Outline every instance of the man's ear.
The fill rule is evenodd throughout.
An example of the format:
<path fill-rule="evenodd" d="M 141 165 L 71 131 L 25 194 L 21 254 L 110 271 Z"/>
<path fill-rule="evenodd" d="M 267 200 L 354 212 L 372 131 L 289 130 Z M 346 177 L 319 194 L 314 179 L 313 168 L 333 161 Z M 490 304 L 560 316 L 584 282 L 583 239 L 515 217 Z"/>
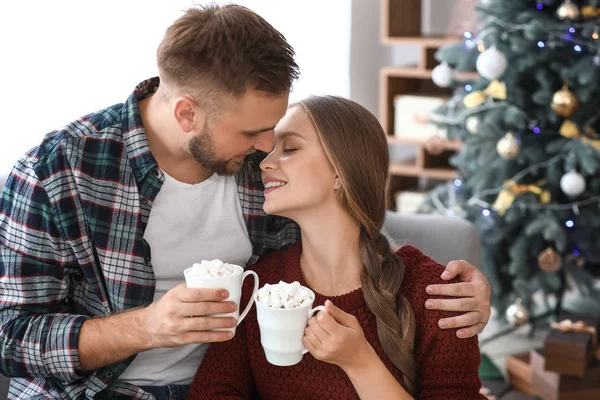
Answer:
<path fill-rule="evenodd" d="M 173 116 L 183 132 L 187 133 L 194 132 L 201 132 L 206 122 L 206 112 L 195 100 L 188 96 L 182 96 L 175 99 L 173 103 L 173 109 L 172 107 Z"/>

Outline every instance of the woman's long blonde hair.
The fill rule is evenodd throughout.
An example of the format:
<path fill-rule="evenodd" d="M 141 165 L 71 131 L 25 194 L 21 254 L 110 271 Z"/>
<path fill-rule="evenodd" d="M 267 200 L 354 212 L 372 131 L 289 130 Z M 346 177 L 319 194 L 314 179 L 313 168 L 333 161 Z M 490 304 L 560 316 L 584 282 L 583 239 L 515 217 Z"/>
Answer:
<path fill-rule="evenodd" d="M 405 267 L 403 260 L 393 252 L 387 239 L 381 232 L 385 217 L 389 163 L 389 151 L 385 133 L 375 116 L 363 107 L 350 100 L 334 96 L 313 96 L 299 102 L 312 121 L 327 155 L 341 182 L 341 187 L 337 192 L 338 200 L 348 213 L 356 219 L 360 226 L 359 244 L 361 257 L 365 267 L 362 279 L 362 291 L 368 308 L 375 315 L 379 340 L 386 355 L 404 376 L 405 385 L 410 393 L 414 395 L 416 391 L 416 369 L 413 354 L 415 331 L 414 313 L 409 302 L 400 292 L 404 277 Z"/>

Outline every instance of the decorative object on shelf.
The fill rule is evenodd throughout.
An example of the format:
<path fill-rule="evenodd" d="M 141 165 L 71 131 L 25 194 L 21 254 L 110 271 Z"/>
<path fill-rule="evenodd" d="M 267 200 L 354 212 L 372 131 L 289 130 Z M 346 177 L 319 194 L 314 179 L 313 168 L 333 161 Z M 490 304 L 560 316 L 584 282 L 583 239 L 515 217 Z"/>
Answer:
<path fill-rule="evenodd" d="M 540 349 L 532 350 L 530 355 L 532 375 L 532 387 L 538 397 L 544 400 L 575 399 L 579 400 L 588 399 L 600 399 L 600 361 L 595 360 L 590 363 L 587 369 L 587 373 L 584 378 L 576 377 L 551 371 L 546 368 L 548 361 L 548 357 L 544 350 Z"/>
<path fill-rule="evenodd" d="M 597 333 L 600 326 L 600 318 L 584 315 L 578 315 L 566 312 L 562 312 L 557 319 L 557 322 L 552 323 L 550 331 L 544 342 L 545 369 L 551 371 L 570 376 L 585 378 L 588 371 L 588 366 L 591 360 L 596 357 L 597 347 Z"/>
<path fill-rule="evenodd" d="M 432 81 L 438 86 L 444 88 L 450 87 L 452 84 L 454 71 L 447 63 L 443 62 L 435 67 L 432 71 Z"/>
<path fill-rule="evenodd" d="M 435 109 L 444 104 L 444 99 L 439 97 L 412 95 L 401 95 L 394 98 L 394 136 L 401 138 L 427 138 L 439 135 L 438 128 L 436 125 L 430 122 L 430 117 L 433 113 Z"/>
<path fill-rule="evenodd" d="M 425 150 L 430 154 L 434 155 L 438 155 L 442 153 L 445 149 L 444 142 L 445 144 L 444 138 L 443 138 L 439 136 L 435 136 L 428 138 L 424 145 Z"/>
<path fill-rule="evenodd" d="M 561 269 L 562 263 L 562 259 L 561 255 L 552 248 L 548 246 L 548 248 L 541 252 L 538 256 L 538 265 L 540 269 L 546 272 L 555 272 Z"/>
<path fill-rule="evenodd" d="M 580 15 L 580 11 L 577 5 L 570 0 L 566 0 L 557 8 L 557 16 L 562 20 L 575 20 L 579 19 Z"/>
<path fill-rule="evenodd" d="M 498 154 L 503 158 L 507 160 L 512 160 L 516 158 L 520 152 L 520 143 L 518 139 L 514 135 L 512 132 L 507 132 L 504 137 L 499 140 L 496 147 Z"/>
<path fill-rule="evenodd" d="M 481 122 L 479 117 L 475 115 L 472 115 L 466 119 L 465 126 L 468 132 L 474 135 L 478 133 L 479 131 L 480 122 Z"/>
<path fill-rule="evenodd" d="M 489 80 L 495 80 L 501 77 L 505 72 L 508 63 L 505 55 L 493 46 L 479 54 L 476 63 L 476 69 L 481 76 Z"/>
<path fill-rule="evenodd" d="M 576 171 L 572 170 L 561 177 L 560 184 L 561 190 L 567 195 L 571 197 L 576 197 L 580 195 L 585 192 L 586 186 L 586 182 L 584 177 Z"/>
<path fill-rule="evenodd" d="M 516 326 L 520 326 L 526 324 L 529 320 L 529 312 L 527 308 L 522 304 L 521 298 L 517 298 L 515 302 L 507 308 L 505 315 L 507 320 L 511 325 Z"/>
<path fill-rule="evenodd" d="M 567 85 L 565 84 L 562 89 L 556 92 L 553 96 L 551 106 L 555 113 L 560 116 L 564 118 L 568 118 L 575 114 L 579 106 L 579 101 L 575 94 L 569 90 Z"/>
<path fill-rule="evenodd" d="M 504 183 L 502 190 L 499 193 L 492 207 L 501 216 L 505 215 L 506 211 L 510 208 L 517 196 L 527 193 L 533 193 L 539 196 L 540 203 L 547 204 L 551 202 L 551 196 L 550 192 L 541 188 L 546 183 L 543 181 L 529 185 L 519 184 L 513 180 L 509 180 Z"/>
<path fill-rule="evenodd" d="M 396 195 L 396 212 L 403 214 L 412 214 L 417 212 L 420 206 L 427 197 L 427 193 L 425 192 L 402 191 Z"/>
<path fill-rule="evenodd" d="M 475 91 L 464 97 L 463 104 L 468 108 L 472 108 L 477 107 L 484 103 L 488 97 L 489 98 L 500 100 L 505 100 L 507 96 L 507 92 L 505 83 L 495 80 L 493 80 L 484 91 Z"/>
<path fill-rule="evenodd" d="M 475 5 L 476 7 L 478 0 L 445 0 L 441 2 L 438 0 L 421 0 L 421 34 L 425 36 L 461 36 L 466 32 L 472 32 L 477 30 Z"/>

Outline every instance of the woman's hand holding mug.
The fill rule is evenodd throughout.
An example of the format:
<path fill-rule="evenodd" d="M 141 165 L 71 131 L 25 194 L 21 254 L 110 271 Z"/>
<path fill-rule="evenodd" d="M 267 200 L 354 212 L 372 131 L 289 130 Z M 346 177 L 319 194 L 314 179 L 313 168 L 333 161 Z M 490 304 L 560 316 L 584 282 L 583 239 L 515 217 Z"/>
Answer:
<path fill-rule="evenodd" d="M 328 300 L 325 304 L 326 312 L 320 312 L 310 319 L 304 331 L 305 335 L 302 340 L 305 347 L 316 359 L 336 365 L 345 370 L 364 364 L 375 352 L 366 339 L 359 323 L 354 316 L 341 310 Z"/>

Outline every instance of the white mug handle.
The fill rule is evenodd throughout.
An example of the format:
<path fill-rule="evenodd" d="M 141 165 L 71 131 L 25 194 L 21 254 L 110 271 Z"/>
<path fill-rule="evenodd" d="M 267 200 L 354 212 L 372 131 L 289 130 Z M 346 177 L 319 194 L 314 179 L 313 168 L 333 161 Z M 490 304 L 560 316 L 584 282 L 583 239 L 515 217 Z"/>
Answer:
<path fill-rule="evenodd" d="M 311 309 L 309 312 L 309 319 L 313 317 L 313 316 L 316 312 L 321 311 L 327 312 L 325 307 L 321 305 Z M 306 354 L 308 351 L 307 349 L 303 347 L 302 354 Z"/>
<path fill-rule="evenodd" d="M 239 325 L 246 316 L 250 310 L 250 309 L 254 302 L 254 296 L 258 289 L 259 285 L 259 279 L 257 275 L 254 271 L 247 271 L 243 273 L 242 278 L 242 287 L 243 285 L 244 279 L 250 275 L 253 275 L 254 279 L 254 287 L 248 303 L 245 309 L 240 315 L 238 318 L 237 325 L 235 326 Z"/>

